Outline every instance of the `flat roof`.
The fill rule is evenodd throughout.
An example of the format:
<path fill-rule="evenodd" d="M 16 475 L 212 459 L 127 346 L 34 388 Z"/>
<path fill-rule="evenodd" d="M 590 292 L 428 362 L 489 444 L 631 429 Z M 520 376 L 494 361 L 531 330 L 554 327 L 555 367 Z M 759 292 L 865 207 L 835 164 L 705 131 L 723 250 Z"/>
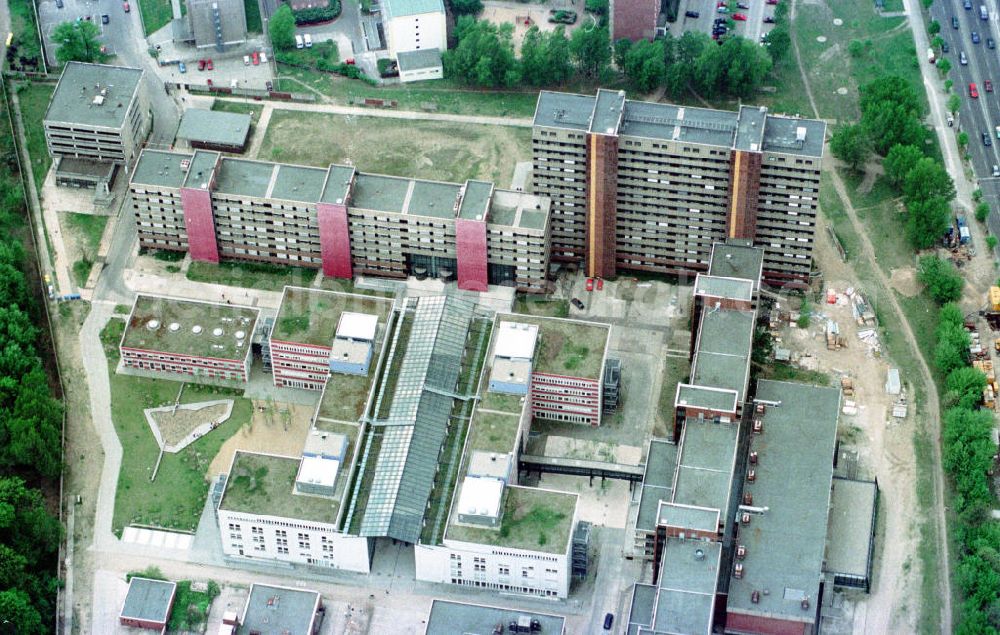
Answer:
<path fill-rule="evenodd" d="M 673 141 L 713 146 L 728 149 L 733 147 L 738 118 L 737 112 L 629 100 L 626 103 L 624 121 L 621 132 L 622 136 L 640 137 L 663 141 Z"/>
<path fill-rule="evenodd" d="M 545 635 L 562 635 L 565 627 L 565 617 L 531 610 L 512 609 L 447 600 L 435 599 L 432 604 L 424 633 L 428 635 L 453 635 L 457 634 L 478 635 L 492 635 L 497 624 L 507 625 L 524 617 L 537 620 L 541 627 L 540 634 Z"/>
<path fill-rule="evenodd" d="M 352 312 L 344 311 L 340 316 L 336 332 L 337 338 L 347 338 L 365 341 L 374 341 L 377 333 L 378 321 L 379 316 L 375 314 Z"/>
<path fill-rule="evenodd" d="M 352 189 L 356 173 L 356 168 L 349 166 L 331 164 L 328 169 L 328 176 L 322 193 L 320 199 L 321 202 L 333 204 L 343 204 L 347 199 L 349 193 Z"/>
<path fill-rule="evenodd" d="M 407 205 L 405 210 L 408 215 L 417 215 L 445 219 L 455 218 L 455 208 L 461 188 L 459 184 L 419 180 L 413 180 Z"/>
<path fill-rule="evenodd" d="M 219 193 L 257 198 L 265 198 L 276 169 L 276 164 L 233 158 L 223 158 L 217 170 L 216 184 L 215 191 Z"/>
<path fill-rule="evenodd" d="M 767 152 L 822 158 L 823 154 L 826 124 L 820 120 L 767 115 L 763 139 L 763 149 Z"/>
<path fill-rule="evenodd" d="M 754 282 L 748 279 L 707 275 L 700 273 L 696 277 L 694 289 L 695 294 L 699 295 L 750 302 L 753 298 Z"/>
<path fill-rule="evenodd" d="M 409 179 L 397 177 L 360 173 L 355 176 L 350 205 L 357 208 L 398 213 L 402 212 L 405 208 L 408 193 L 413 181 Z"/>
<path fill-rule="evenodd" d="M 470 425 L 469 438 L 466 448 L 467 457 L 476 451 L 482 451 L 496 453 L 510 453 L 514 451 L 520 420 L 520 414 L 516 414 L 488 411 L 478 408 Z"/>
<path fill-rule="evenodd" d="M 622 122 L 622 117 L 625 105 L 625 91 L 616 91 L 599 89 L 596 98 L 589 132 L 600 134 L 617 135 Z"/>
<path fill-rule="evenodd" d="M 658 524 L 675 527 L 714 532 L 718 530 L 721 513 L 719 509 L 711 509 L 660 501 L 658 513 Z"/>
<path fill-rule="evenodd" d="M 371 361 L 367 375 L 357 375 L 341 373 L 330 373 L 326 383 L 316 411 L 316 426 L 325 427 L 327 422 L 339 421 L 358 422 L 364 414 L 365 408 L 374 386 L 380 357 L 389 332 L 388 325 L 389 314 L 387 311 L 386 318 L 387 326 L 378 332 L 372 348 Z"/>
<path fill-rule="evenodd" d="M 282 298 L 271 334 L 271 339 L 315 346 L 330 347 L 336 334 L 341 315 L 347 313 L 358 313 L 372 316 L 384 324 L 392 307 L 393 300 L 372 296 L 335 292 L 309 288 L 286 286 L 283 290 Z"/>
<path fill-rule="evenodd" d="M 696 352 L 692 363 L 690 383 L 700 386 L 733 390 L 738 393 L 738 399 L 742 402 L 749 377 L 750 358 L 755 326 L 755 311 L 723 310 L 704 311 L 699 326 Z"/>
<path fill-rule="evenodd" d="M 189 165 L 183 187 L 206 189 L 208 188 L 219 168 L 221 155 L 217 152 L 202 150 L 197 150 L 194 154 Z"/>
<path fill-rule="evenodd" d="M 506 226 L 539 231 L 543 231 L 548 223 L 551 202 L 549 198 L 505 189 L 494 189 L 490 208 L 486 218 L 488 225 Z"/>
<path fill-rule="evenodd" d="M 181 188 L 187 174 L 187 170 L 182 168 L 182 161 L 190 161 L 194 156 L 190 153 L 166 152 L 148 149 L 142 150 L 131 175 L 130 182 L 135 185 L 148 185 L 169 188 Z"/>
<path fill-rule="evenodd" d="M 387 19 L 437 12 L 444 14 L 445 10 L 442 0 L 383 0 L 381 5 Z"/>
<path fill-rule="evenodd" d="M 739 109 L 737 130 L 734 145 L 734 149 L 742 151 L 761 151 L 766 118 L 766 108 L 743 105 Z"/>
<path fill-rule="evenodd" d="M 497 318 L 521 323 L 537 325 L 539 329 L 537 346 L 533 368 L 533 372 L 593 379 L 600 378 L 610 333 L 610 325 L 560 318 L 549 318 L 516 314 L 498 314 Z"/>
<path fill-rule="evenodd" d="M 590 127 L 590 122 L 594 108 L 595 96 L 549 91 L 540 91 L 538 99 L 534 119 L 534 126 L 568 129 L 580 131 L 587 131 Z"/>
<path fill-rule="evenodd" d="M 651 439 L 646 461 L 636 525 L 636 530 L 647 531 L 653 531 L 656 526 L 660 501 L 668 501 L 673 499 L 673 481 L 677 466 L 677 456 L 678 446 L 661 439 Z"/>
<path fill-rule="evenodd" d="M 712 388 L 687 384 L 678 384 L 675 406 L 684 406 L 736 413 L 738 398 L 738 393 L 734 390 Z"/>
<path fill-rule="evenodd" d="M 711 633 L 715 596 L 721 560 L 722 543 L 668 538 L 662 552 L 656 600 L 652 626 L 654 631 L 663 633 L 706 634 Z"/>
<path fill-rule="evenodd" d="M 128 590 L 121 612 L 121 617 L 142 620 L 165 623 L 168 619 L 177 584 L 173 582 L 134 576 L 130 580 Z"/>
<path fill-rule="evenodd" d="M 826 543 L 840 394 L 839 389 L 784 382 L 761 380 L 757 384 L 756 400 L 767 403 L 763 419 L 764 433 L 752 436 L 750 449 L 758 453 L 755 482 L 744 484 L 744 492 L 752 492 L 755 507 L 767 508 L 766 513 L 752 514 L 751 524 L 740 531 L 738 542 L 747 548 L 742 578 L 730 580 L 728 610 L 812 622 L 815 616 Z M 752 591 L 770 589 L 768 594 L 761 593 L 757 604 L 751 601 Z M 806 609 L 801 604 L 806 598 L 811 603 Z"/>
<path fill-rule="evenodd" d="M 441 67 L 442 65 L 442 58 L 441 51 L 437 48 L 431 48 L 408 51 L 402 51 L 397 53 L 397 62 L 400 72 L 404 72 Z"/>
<path fill-rule="evenodd" d="M 128 108 L 139 89 L 144 70 L 129 67 L 71 61 L 65 65 L 44 117 L 44 121 L 98 127 L 119 128 L 123 126 Z"/>
<path fill-rule="evenodd" d="M 861 577 L 869 577 L 869 566 L 876 509 L 877 485 L 874 481 L 864 481 L 835 477 L 833 480 L 826 548 L 825 571 Z"/>
<path fill-rule="evenodd" d="M 464 194 L 459 209 L 458 217 L 463 219 L 476 220 L 486 220 L 486 216 L 489 209 L 494 187 L 494 183 L 478 180 L 468 180 L 465 185 Z"/>
<path fill-rule="evenodd" d="M 176 137 L 195 142 L 238 147 L 242 147 L 246 142 L 250 129 L 252 118 L 249 113 L 237 113 L 196 108 L 188 108 L 183 113 Z"/>
<path fill-rule="evenodd" d="M 762 270 L 764 249 L 747 244 L 741 244 L 735 241 L 725 242 L 718 242 L 713 244 L 709 267 L 709 275 L 713 276 L 745 279 L 753 281 L 755 288 L 759 286 Z"/>
<path fill-rule="evenodd" d="M 688 417 L 684 424 L 680 446 L 677 471 L 672 503 L 719 510 L 724 515 L 728 513 L 736 455 L 739 429 L 737 424 L 720 424 Z"/>
<path fill-rule="evenodd" d="M 270 198 L 297 202 L 312 203 L 318 202 L 322 196 L 325 182 L 327 178 L 328 170 L 314 167 L 307 167 L 284 164 L 277 164 L 278 170 L 266 197 Z"/>
<path fill-rule="evenodd" d="M 474 527 L 456 524 L 457 514 L 454 509 L 445 534 L 445 541 L 449 540 L 550 553 L 561 554 L 566 552 L 571 535 L 578 495 L 534 488 L 508 485 L 505 489 L 505 498 L 500 525 L 496 528 Z"/>
<path fill-rule="evenodd" d="M 299 469 L 301 457 L 282 456 L 236 450 L 219 508 L 228 511 L 324 523 L 336 525 L 342 497 L 334 498 L 302 494 L 295 491 L 295 482 Z M 348 479 L 342 473 L 337 480 L 337 489 L 342 493 Z"/>
<path fill-rule="evenodd" d="M 532 359 L 538 336 L 538 326 L 533 324 L 527 324 L 505 320 L 498 322 L 496 340 L 494 347 L 494 356 L 504 358 L 517 358 Z"/>
<path fill-rule="evenodd" d="M 641 627 L 651 627 L 657 592 L 657 587 L 649 584 L 636 583 L 633 588 L 628 617 L 627 635 L 636 635 Z"/>
<path fill-rule="evenodd" d="M 268 635 L 298 634 L 307 635 L 312 633 L 314 619 L 321 602 L 321 595 L 315 591 L 252 583 L 237 633 L 241 635 L 253 632 Z"/>
<path fill-rule="evenodd" d="M 246 359 L 259 311 L 252 308 L 139 294 L 136 298 L 121 343 L 122 347 L 176 354 L 234 360 Z"/>

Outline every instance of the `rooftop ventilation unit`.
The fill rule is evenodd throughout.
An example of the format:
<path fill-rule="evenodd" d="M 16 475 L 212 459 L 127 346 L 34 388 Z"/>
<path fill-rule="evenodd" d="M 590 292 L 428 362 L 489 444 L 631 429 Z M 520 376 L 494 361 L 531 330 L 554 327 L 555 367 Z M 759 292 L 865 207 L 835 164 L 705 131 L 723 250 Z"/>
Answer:
<path fill-rule="evenodd" d="M 806 139 L 807 128 L 803 126 L 796 127 L 796 141 L 800 143 L 804 143 Z"/>
<path fill-rule="evenodd" d="M 199 325 L 194 325 L 191 330 L 193 334 L 198 335 L 202 333 L 203 329 L 203 327 Z"/>
<path fill-rule="evenodd" d="M 176 332 L 180 330 L 180 324 L 176 322 L 172 322 L 168 327 L 168 329 L 172 332 Z"/>
<path fill-rule="evenodd" d="M 153 331 L 157 330 L 160 326 L 159 320 L 154 319 L 150 319 L 146 325 L 147 329 Z"/>
<path fill-rule="evenodd" d="M 213 329 L 212 334 L 217 337 L 221 337 L 224 333 L 223 329 L 221 327 L 217 327 Z"/>
<path fill-rule="evenodd" d="M 189 169 L 191 163 L 190 159 L 182 159 L 180 163 L 180 169 L 185 172 Z"/>
<path fill-rule="evenodd" d="M 698 561 L 701 561 L 705 559 L 705 554 L 704 550 L 699 548 L 694 551 L 694 559 Z"/>

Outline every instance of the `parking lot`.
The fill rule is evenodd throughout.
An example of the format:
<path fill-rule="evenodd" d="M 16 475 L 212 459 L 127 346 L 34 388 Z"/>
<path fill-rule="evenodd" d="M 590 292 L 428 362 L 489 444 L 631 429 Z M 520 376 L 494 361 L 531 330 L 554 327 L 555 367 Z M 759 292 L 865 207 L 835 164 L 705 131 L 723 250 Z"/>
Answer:
<path fill-rule="evenodd" d="M 735 25 L 728 33 L 742 36 L 753 41 L 759 41 L 761 37 L 769 31 L 772 25 L 764 22 L 764 18 L 773 18 L 775 6 L 764 0 L 735 0 L 725 3 L 724 8 L 719 6 L 719 0 L 681 0 L 677 21 L 667 28 L 676 38 L 688 31 L 712 33 L 716 18 L 730 18 Z M 745 16 L 746 20 L 731 19 L 737 14 Z M 689 16 L 688 13 L 697 13 L 698 17 Z M 726 9 L 725 13 L 718 11 L 721 7 Z"/>

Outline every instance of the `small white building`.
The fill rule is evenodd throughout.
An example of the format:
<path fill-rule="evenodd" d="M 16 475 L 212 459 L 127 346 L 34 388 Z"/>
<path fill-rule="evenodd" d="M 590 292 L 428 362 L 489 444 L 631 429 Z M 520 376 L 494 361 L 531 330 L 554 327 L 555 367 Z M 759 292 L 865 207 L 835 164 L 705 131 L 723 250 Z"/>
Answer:
<path fill-rule="evenodd" d="M 398 52 L 397 59 L 400 82 L 404 83 L 443 78 L 443 65 L 441 51 L 435 48 L 410 51 Z"/>
<path fill-rule="evenodd" d="M 368 375 L 369 368 L 378 325 L 378 316 L 371 314 L 344 312 L 340 316 L 334 340 L 331 346 L 329 363 L 331 372 L 337 372 L 356 375 Z"/>
<path fill-rule="evenodd" d="M 381 0 L 382 19 L 388 52 L 391 58 L 398 58 L 399 53 L 404 52 L 430 49 L 447 50 L 447 36 L 445 7 L 442 0 Z"/>
<path fill-rule="evenodd" d="M 503 321 L 498 324 L 493 354 L 489 386 L 489 391 L 508 394 L 523 395 L 527 394 L 531 378 L 532 363 L 538 339 L 538 325 Z"/>

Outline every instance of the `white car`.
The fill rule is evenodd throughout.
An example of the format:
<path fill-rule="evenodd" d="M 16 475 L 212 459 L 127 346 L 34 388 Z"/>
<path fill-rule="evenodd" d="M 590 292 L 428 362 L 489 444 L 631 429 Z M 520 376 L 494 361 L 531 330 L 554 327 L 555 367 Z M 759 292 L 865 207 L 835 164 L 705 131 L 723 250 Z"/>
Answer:
<path fill-rule="evenodd" d="M 262 64 L 266 64 L 267 62 L 267 57 L 265 52 L 261 51 L 259 56 L 261 65 Z"/>
<path fill-rule="evenodd" d="M 250 56 L 248 55 L 244 55 L 243 58 L 244 65 L 249 66 L 251 62 L 250 61 Z"/>

